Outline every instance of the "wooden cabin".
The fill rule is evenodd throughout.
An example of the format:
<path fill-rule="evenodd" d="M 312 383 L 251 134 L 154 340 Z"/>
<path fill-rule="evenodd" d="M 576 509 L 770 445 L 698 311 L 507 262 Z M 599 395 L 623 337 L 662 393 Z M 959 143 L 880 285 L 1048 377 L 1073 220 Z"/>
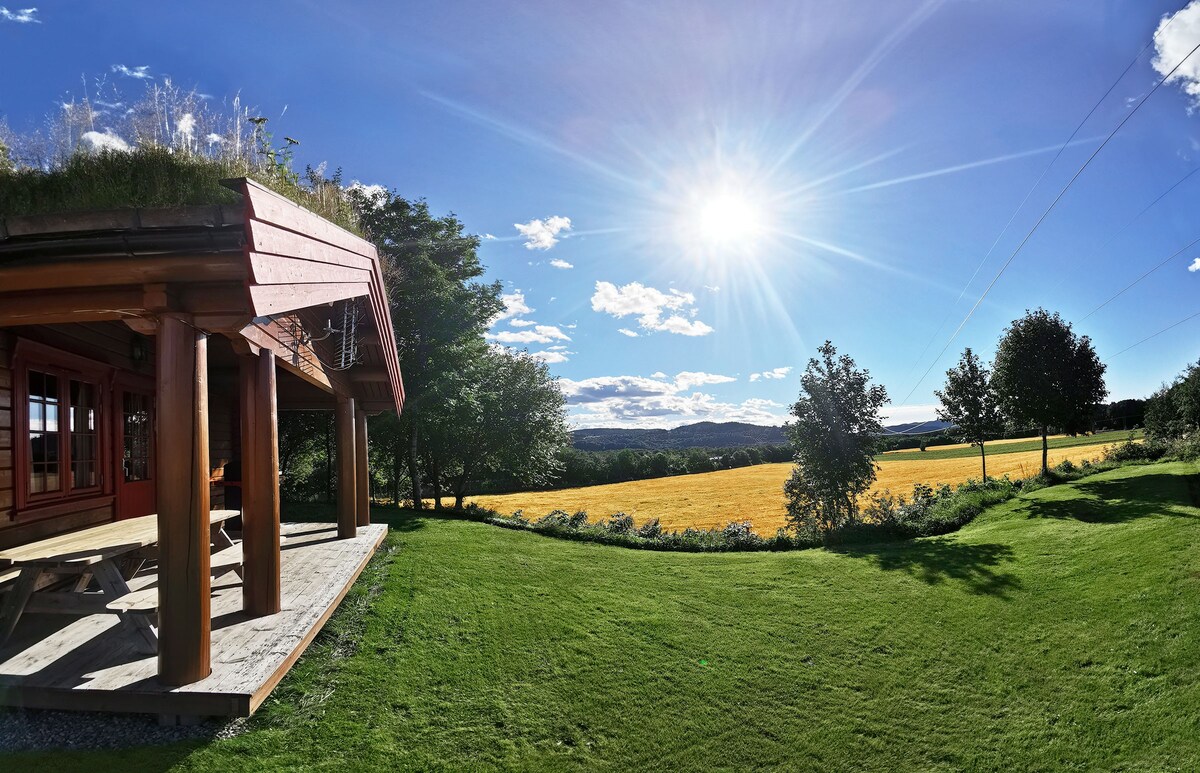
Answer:
<path fill-rule="evenodd" d="M 381 268 L 373 245 L 249 179 L 225 182 L 242 195 L 242 204 L 0 217 L 0 581 L 8 589 L 0 598 L 0 705 L 148 711 L 164 714 L 249 714 L 290 667 L 353 582 L 386 531 L 369 521 L 366 416 L 402 408 L 404 393 Z M 296 409 L 333 411 L 336 417 L 337 521 L 326 531 L 280 525 L 277 412 Z M 222 590 L 214 584 L 215 525 L 241 513 L 240 574 Z M 95 587 L 137 533 L 140 570 L 126 564 L 120 588 L 143 586 L 140 604 L 117 605 Z M 273 653 L 252 684 L 221 692 L 239 676 L 214 671 L 214 664 L 246 662 L 248 648 Z M 147 616 L 158 647 L 148 660 L 124 650 L 125 621 Z M 55 605 L 80 612 L 37 634 L 29 609 L 52 612 Z M 67 659 L 63 631 L 87 622 L 82 612 L 103 601 L 107 607 L 73 635 L 86 641 Z M 243 623 L 247 632 L 227 645 L 244 651 L 213 654 Z M 97 666 L 117 648 L 121 667 Z M 100 551 L 93 542 L 98 533 L 118 545 Z M 86 642 L 109 641 L 89 657 Z"/>

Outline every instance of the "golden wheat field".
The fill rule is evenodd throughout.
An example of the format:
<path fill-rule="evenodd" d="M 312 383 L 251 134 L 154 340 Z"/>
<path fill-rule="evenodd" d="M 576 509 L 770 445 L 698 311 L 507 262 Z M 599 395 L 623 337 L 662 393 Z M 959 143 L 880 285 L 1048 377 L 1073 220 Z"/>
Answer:
<path fill-rule="evenodd" d="M 786 523 L 782 487 L 792 468 L 791 463 L 777 463 L 688 475 L 550 491 L 480 496 L 469 500 L 506 514 L 521 509 L 527 517 L 537 517 L 558 508 L 567 511 L 586 510 L 594 521 L 619 511 L 632 515 L 639 524 L 656 516 L 667 530 L 722 527 L 732 521 L 750 520 L 758 533 L 769 534 Z M 874 491 L 909 494 L 914 483 L 955 484 L 980 476 L 979 457 L 927 460 L 881 458 Z M 1021 478 L 1035 474 L 1040 467 L 1040 450 L 1000 454 L 988 458 L 988 475 Z M 1077 462 L 1102 456 L 1103 445 L 1050 449 L 1049 460 L 1052 466 L 1066 460 Z"/>

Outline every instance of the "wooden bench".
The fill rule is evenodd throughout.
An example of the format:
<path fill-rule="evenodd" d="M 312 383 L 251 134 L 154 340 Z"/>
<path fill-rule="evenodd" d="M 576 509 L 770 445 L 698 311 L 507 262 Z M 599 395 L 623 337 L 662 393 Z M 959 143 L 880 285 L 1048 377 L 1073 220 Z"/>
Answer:
<path fill-rule="evenodd" d="M 8 639 L 22 614 L 27 611 L 82 615 L 110 612 L 106 604 L 130 593 L 127 582 L 147 559 L 156 557 L 157 515 L 112 522 L 0 551 L 0 570 L 10 566 L 20 571 L 11 590 L 4 594 L 0 603 L 0 646 Z M 236 547 L 223 528 L 225 521 L 241 513 L 231 510 L 210 511 L 211 541 L 218 554 Z M 157 633 L 145 617 L 117 612 L 125 625 L 133 630 L 149 648 L 157 649 Z M 37 592 L 46 574 L 73 577 L 70 592 Z M 100 594 L 85 593 L 93 579 L 100 586 Z"/>
<path fill-rule="evenodd" d="M 110 601 L 106 605 L 106 609 L 111 612 L 144 615 L 157 615 L 159 595 L 157 586 L 151 586 L 137 591 L 133 591 Z M 212 555 L 210 565 L 210 576 L 217 577 L 230 572 L 236 572 L 240 579 L 243 573 L 242 549 L 240 544 L 235 544 Z"/>

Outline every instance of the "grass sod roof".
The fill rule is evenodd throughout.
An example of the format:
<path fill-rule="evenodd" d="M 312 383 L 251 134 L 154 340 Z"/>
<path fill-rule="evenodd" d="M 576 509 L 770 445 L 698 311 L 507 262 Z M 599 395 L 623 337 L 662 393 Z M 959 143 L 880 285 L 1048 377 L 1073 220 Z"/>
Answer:
<path fill-rule="evenodd" d="M 0 217 L 126 208 L 149 208 L 197 205 L 241 204 L 241 195 L 221 184 L 223 179 L 248 177 L 341 227 L 361 236 L 361 229 L 348 202 L 339 194 L 322 188 L 335 186 L 331 181 L 312 188 L 280 174 L 265 174 L 243 159 L 209 158 L 153 146 L 142 146 L 128 152 L 106 151 L 94 154 L 76 154 L 61 165 L 49 170 L 33 169 L 0 170 Z"/>

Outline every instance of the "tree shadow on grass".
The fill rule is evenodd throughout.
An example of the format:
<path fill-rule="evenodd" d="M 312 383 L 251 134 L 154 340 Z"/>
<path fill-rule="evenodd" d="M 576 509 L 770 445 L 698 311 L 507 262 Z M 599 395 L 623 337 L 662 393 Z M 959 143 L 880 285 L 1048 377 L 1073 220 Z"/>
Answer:
<path fill-rule="evenodd" d="M 888 543 L 842 548 L 838 552 L 855 557 L 871 560 L 879 569 L 886 571 L 902 571 L 931 585 L 952 581 L 964 585 L 970 592 L 1006 598 L 1009 592 L 1021 588 L 1021 582 L 1016 575 L 1000 570 L 1000 565 L 1013 560 L 1014 554 L 1011 546 L 1000 544 L 965 544 L 951 539 L 923 539 L 889 544 Z"/>
<path fill-rule="evenodd" d="M 1155 473 L 1133 477 L 1107 480 L 1094 480 L 1077 483 L 1069 490 L 1054 489 L 1056 494 L 1071 493 L 1070 497 L 1034 498 L 1025 501 L 1020 508 L 1028 518 L 1071 519 L 1088 523 L 1122 523 L 1146 517 L 1166 515 L 1181 517 L 1197 517 L 1186 508 L 1196 506 L 1200 497 L 1200 476 L 1185 476 L 1162 473 Z"/>

